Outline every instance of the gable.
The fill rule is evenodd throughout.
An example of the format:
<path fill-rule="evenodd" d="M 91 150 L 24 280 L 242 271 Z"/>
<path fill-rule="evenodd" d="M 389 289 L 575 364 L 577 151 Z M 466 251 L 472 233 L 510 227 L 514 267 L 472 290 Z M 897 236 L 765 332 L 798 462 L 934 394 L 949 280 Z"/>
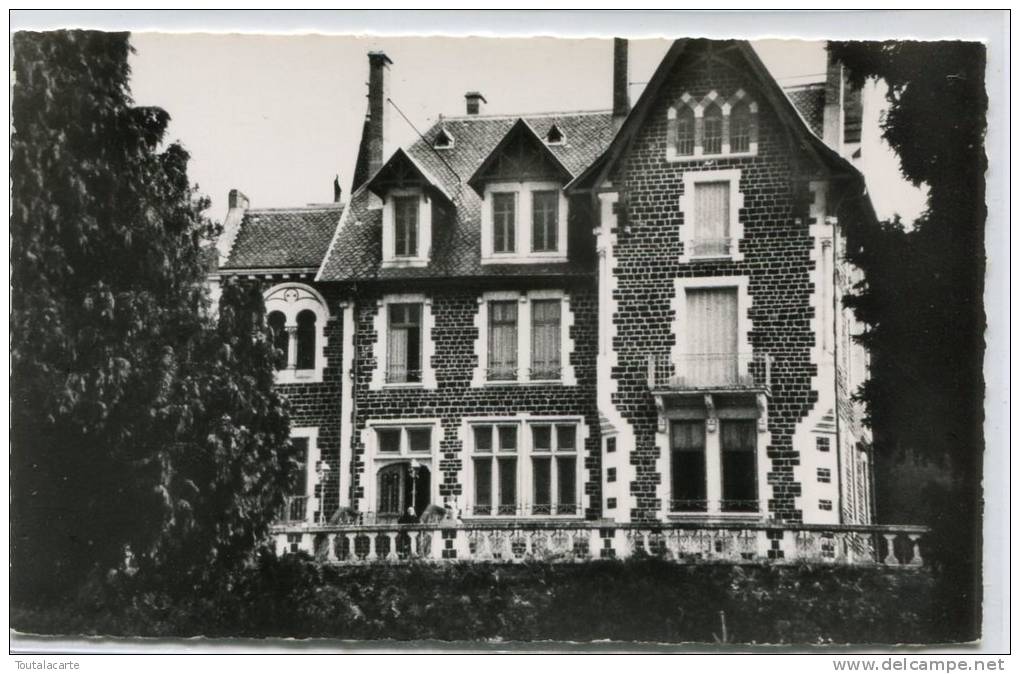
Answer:
<path fill-rule="evenodd" d="M 573 177 L 570 172 L 529 125 L 523 119 L 519 119 L 469 179 L 468 184 L 478 193 L 484 191 L 484 183 L 506 181 L 547 181 L 561 180 L 565 182 Z"/>
<path fill-rule="evenodd" d="M 690 95 L 701 102 L 714 88 L 724 103 L 739 88 L 744 88 L 756 98 L 760 110 L 776 119 L 794 145 L 819 172 L 836 174 L 856 179 L 860 177 L 856 169 L 812 133 L 793 104 L 769 73 L 748 42 L 740 40 L 681 39 L 673 43 L 618 133 L 604 154 L 567 186 L 570 191 L 589 190 L 604 183 L 619 164 L 630 152 L 642 130 L 647 126 L 667 122 L 662 112 L 683 93 L 670 90 L 677 80 L 688 75 L 689 70 L 697 70 L 708 84 L 702 85 L 703 91 L 691 91 Z"/>

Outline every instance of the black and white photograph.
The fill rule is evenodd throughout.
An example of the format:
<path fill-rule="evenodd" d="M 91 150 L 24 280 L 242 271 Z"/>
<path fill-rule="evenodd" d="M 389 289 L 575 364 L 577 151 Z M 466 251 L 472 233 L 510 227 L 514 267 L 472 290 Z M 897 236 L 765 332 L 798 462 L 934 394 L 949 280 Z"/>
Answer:
<path fill-rule="evenodd" d="M 10 52 L 10 653 L 25 663 L 58 653 L 557 652 L 824 653 L 816 668 L 883 669 L 883 653 L 966 653 L 970 670 L 1001 670 L 1009 647 L 1008 271 L 1006 182 L 1008 11 L 812 12 L 822 28 L 798 32 L 795 12 L 469 11 L 482 29 L 444 29 L 458 12 L 188 12 L 171 31 L 141 12 L 12 12 Z M 867 39 L 845 28 L 861 19 L 899 33 Z M 952 30 L 969 23 L 999 34 L 997 43 Z M 946 30 L 923 35 L 928 18 Z"/>

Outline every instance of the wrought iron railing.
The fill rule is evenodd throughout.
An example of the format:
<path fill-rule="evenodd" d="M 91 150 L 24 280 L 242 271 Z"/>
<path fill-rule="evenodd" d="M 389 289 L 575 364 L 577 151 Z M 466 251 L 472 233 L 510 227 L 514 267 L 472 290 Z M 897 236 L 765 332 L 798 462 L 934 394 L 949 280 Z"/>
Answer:
<path fill-rule="evenodd" d="M 685 390 L 740 389 L 770 389 L 772 360 L 770 354 L 759 352 L 730 352 L 685 354 L 678 356 L 670 354 L 653 354 L 648 356 L 648 386 L 654 390 L 671 389 Z"/>
<path fill-rule="evenodd" d="M 547 366 L 533 367 L 529 368 L 529 376 L 532 381 L 547 380 L 559 380 L 561 377 L 562 368 L 558 366 Z"/>
<path fill-rule="evenodd" d="M 411 369 L 389 366 L 386 371 L 385 376 L 386 383 L 420 383 L 422 380 L 422 371 L 419 369 Z"/>
<path fill-rule="evenodd" d="M 914 568 L 923 566 L 923 537 L 928 531 L 926 527 L 890 525 L 819 525 L 767 522 L 709 522 L 623 523 L 584 521 L 519 520 L 489 521 L 477 520 L 418 524 L 345 525 L 277 524 L 271 530 L 278 554 L 303 551 L 325 563 L 344 564 L 390 562 L 462 560 L 484 562 L 524 562 L 534 560 L 558 562 L 581 562 L 597 559 L 654 556 L 682 564 L 711 563 L 747 564 L 762 563 L 780 564 L 819 563 Z"/>
<path fill-rule="evenodd" d="M 516 381 L 518 377 L 518 371 L 516 367 L 510 366 L 489 366 L 486 371 L 486 376 L 488 381 Z"/>
<path fill-rule="evenodd" d="M 699 238 L 691 239 L 686 242 L 690 257 L 696 258 L 703 257 L 725 257 L 732 254 L 732 247 L 733 239 L 725 237 L 723 238 Z"/>
<path fill-rule="evenodd" d="M 730 499 L 724 498 L 714 502 L 703 499 L 693 499 L 669 498 L 670 512 L 675 513 L 701 513 L 710 512 L 733 513 L 759 513 L 760 501 L 753 499 Z"/>

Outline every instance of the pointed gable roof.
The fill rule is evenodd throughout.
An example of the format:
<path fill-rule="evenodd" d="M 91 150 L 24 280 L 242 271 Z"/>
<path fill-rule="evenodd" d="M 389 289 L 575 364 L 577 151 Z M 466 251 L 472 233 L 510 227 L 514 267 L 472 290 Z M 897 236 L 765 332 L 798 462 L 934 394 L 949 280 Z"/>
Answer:
<path fill-rule="evenodd" d="M 534 177 L 526 172 L 534 168 L 527 165 L 533 160 L 526 153 L 529 148 L 541 164 L 545 166 L 545 173 L 552 173 L 566 182 L 572 180 L 574 176 L 551 150 L 531 126 L 522 118 L 518 118 L 495 147 L 481 163 L 466 183 L 480 195 L 484 190 L 484 183 L 488 177 L 502 168 L 501 164 L 509 163 L 513 165 L 509 171 L 521 177 Z M 516 149 L 517 156 L 508 155 Z"/>
<path fill-rule="evenodd" d="M 389 189 L 409 187 L 425 187 L 442 196 L 447 202 L 452 203 L 453 199 L 443 186 L 441 182 L 434 177 L 418 162 L 402 148 L 398 148 L 390 158 L 366 183 L 366 187 L 378 196 L 383 197 Z"/>
<path fill-rule="evenodd" d="M 850 163 L 829 147 L 811 131 L 804 119 L 759 58 L 750 43 L 744 40 L 725 41 L 685 38 L 674 41 L 605 153 L 571 182 L 566 189 L 573 191 L 584 191 L 603 183 L 619 160 L 629 152 L 660 92 L 673 73 L 682 56 L 693 48 L 703 46 L 709 43 L 723 44 L 735 50 L 747 63 L 749 71 L 758 81 L 764 96 L 783 124 L 787 126 L 805 149 L 823 168 L 836 174 L 861 179 L 860 174 Z"/>

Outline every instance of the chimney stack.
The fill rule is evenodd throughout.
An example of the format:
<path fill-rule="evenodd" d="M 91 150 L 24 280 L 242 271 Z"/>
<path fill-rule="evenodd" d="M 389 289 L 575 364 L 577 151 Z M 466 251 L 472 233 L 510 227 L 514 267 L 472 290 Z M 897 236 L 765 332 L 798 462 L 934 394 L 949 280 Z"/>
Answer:
<path fill-rule="evenodd" d="M 628 53 L 628 40 L 620 38 L 614 38 L 613 53 L 613 119 L 615 128 L 619 129 L 630 110 L 630 105 L 628 88 L 629 76 Z"/>
<path fill-rule="evenodd" d="M 342 199 L 342 189 L 339 174 L 336 174 L 333 185 L 333 199 L 334 203 L 340 203 Z"/>
<path fill-rule="evenodd" d="M 845 81 L 842 64 L 833 58 L 832 53 L 827 51 L 827 62 L 823 114 L 823 140 L 827 145 L 838 153 L 842 154 L 843 106 L 844 102 Z"/>
<path fill-rule="evenodd" d="M 222 225 L 222 229 L 217 242 L 217 247 L 219 255 L 219 265 L 223 265 L 228 259 L 233 246 L 239 232 L 240 226 L 246 211 L 250 205 L 249 199 L 238 189 L 231 189 L 228 194 L 228 211 Z"/>
<path fill-rule="evenodd" d="M 388 139 L 388 117 L 387 100 L 389 92 L 389 79 L 387 75 L 388 67 L 392 62 L 385 53 L 379 51 L 368 53 L 370 66 L 368 90 L 368 120 L 367 118 L 369 176 L 373 175 L 382 165 L 384 160 L 385 144 Z"/>
<path fill-rule="evenodd" d="M 465 94 L 466 104 L 466 113 L 469 115 L 479 115 L 483 110 L 483 103 L 487 103 L 487 101 L 481 93 L 476 91 L 470 91 Z"/>

